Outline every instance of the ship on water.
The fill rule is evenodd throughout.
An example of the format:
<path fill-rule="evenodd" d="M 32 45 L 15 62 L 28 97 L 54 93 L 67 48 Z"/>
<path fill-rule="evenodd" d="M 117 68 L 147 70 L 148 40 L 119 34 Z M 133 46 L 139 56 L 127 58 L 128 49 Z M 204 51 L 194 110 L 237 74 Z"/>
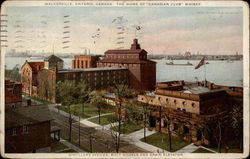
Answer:
<path fill-rule="evenodd" d="M 179 66 L 193 66 L 193 64 L 189 62 L 181 64 L 176 64 L 172 62 L 167 62 L 166 65 Z"/>

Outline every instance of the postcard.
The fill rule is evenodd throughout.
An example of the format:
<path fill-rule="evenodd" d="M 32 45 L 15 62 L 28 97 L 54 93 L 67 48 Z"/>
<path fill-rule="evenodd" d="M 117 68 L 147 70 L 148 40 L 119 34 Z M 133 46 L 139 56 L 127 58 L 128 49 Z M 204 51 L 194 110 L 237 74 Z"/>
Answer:
<path fill-rule="evenodd" d="M 4 1 L 1 6 L 1 127 L 1 156 L 9 158 L 191 158 L 246 158 L 249 154 L 249 7 L 247 2 L 241 1 L 122 1 L 18 1 Z"/>

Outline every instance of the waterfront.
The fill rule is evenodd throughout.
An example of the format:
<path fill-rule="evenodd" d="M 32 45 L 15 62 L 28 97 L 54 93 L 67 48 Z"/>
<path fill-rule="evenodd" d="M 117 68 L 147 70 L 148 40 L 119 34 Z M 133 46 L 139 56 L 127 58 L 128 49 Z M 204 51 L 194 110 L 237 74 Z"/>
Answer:
<path fill-rule="evenodd" d="M 194 65 L 192 66 L 178 66 L 166 65 L 166 62 L 171 62 L 168 60 L 153 60 L 157 62 L 157 69 L 156 76 L 157 82 L 169 81 L 174 80 L 181 80 L 190 81 L 205 80 L 205 72 L 206 74 L 206 79 L 219 85 L 236 86 L 242 86 L 243 82 L 243 61 L 235 61 L 231 62 L 225 61 L 209 61 L 209 64 L 206 65 L 206 73 L 204 65 L 199 69 L 195 70 L 194 67 L 200 62 L 197 60 L 190 60 L 188 61 Z M 42 61 L 42 58 L 34 58 L 14 57 L 5 57 L 5 64 L 7 69 L 12 69 L 15 65 L 19 64 L 21 67 L 25 60 L 32 61 Z M 62 58 L 64 61 L 64 68 L 71 68 L 72 58 Z M 182 64 L 187 63 L 187 60 L 174 60 L 173 63 L 177 63 Z"/>

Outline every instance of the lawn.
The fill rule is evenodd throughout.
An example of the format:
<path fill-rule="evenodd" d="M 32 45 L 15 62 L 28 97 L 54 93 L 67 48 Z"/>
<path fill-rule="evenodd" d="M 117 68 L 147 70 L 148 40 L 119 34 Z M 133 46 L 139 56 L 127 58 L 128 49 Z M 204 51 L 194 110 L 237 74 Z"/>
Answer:
<path fill-rule="evenodd" d="M 143 128 L 141 125 L 132 123 L 131 121 L 130 123 L 126 123 L 122 125 L 121 126 L 121 133 L 124 134 L 129 134 L 133 132 L 137 131 Z M 119 130 L 118 129 L 118 126 L 113 127 L 111 129 L 115 131 Z"/>
<path fill-rule="evenodd" d="M 113 121 L 112 118 L 114 118 L 114 114 L 108 114 L 110 115 L 101 116 L 100 119 L 100 125 L 105 125 L 109 124 Z M 90 119 L 88 120 L 94 123 L 99 124 L 99 117 L 97 117 L 95 118 Z"/>
<path fill-rule="evenodd" d="M 82 104 L 74 104 L 76 105 L 71 105 L 71 110 L 72 114 L 77 116 L 80 115 L 82 119 L 83 118 L 88 118 L 93 116 L 97 116 L 98 114 L 98 109 L 95 107 L 94 107 L 89 104 L 85 104 L 84 109 L 84 116 L 82 113 Z M 68 112 L 69 112 L 68 109 L 68 107 L 66 106 L 58 106 L 57 108 L 63 111 Z M 101 114 L 109 113 L 112 111 L 107 110 L 103 110 L 102 109 Z"/>
<path fill-rule="evenodd" d="M 72 149 L 68 149 L 68 150 L 63 151 L 60 153 L 78 153 L 78 152 Z"/>
<path fill-rule="evenodd" d="M 78 144 L 77 142 L 73 140 L 69 141 L 67 137 L 66 137 L 61 134 L 61 138 L 69 142 L 75 146 L 78 147 L 83 150 L 84 151 L 89 152 L 91 151 L 87 148 L 81 145 L 80 144 L 80 148 L 79 146 L 79 142 Z M 74 149 L 73 151 L 75 152 Z"/>
<path fill-rule="evenodd" d="M 163 134 L 158 132 L 156 133 L 151 135 L 146 138 L 146 143 L 153 145 L 160 148 L 164 149 L 168 151 L 170 151 L 169 148 L 169 141 L 168 134 Z M 174 152 L 190 144 L 190 143 L 181 139 L 180 137 L 172 136 L 171 138 L 172 144 L 172 148 L 171 152 Z M 140 139 L 143 143 L 144 141 L 143 137 L 142 139 Z"/>
<path fill-rule="evenodd" d="M 244 153 L 242 152 L 244 151 L 238 148 L 229 148 L 228 152 L 227 153 Z M 217 148 L 214 147 L 212 148 L 208 148 L 217 152 L 218 152 L 218 148 L 216 147 Z M 226 149 L 225 151 L 225 148 L 221 148 L 221 153 L 226 153 Z"/>
<path fill-rule="evenodd" d="M 198 148 L 198 149 L 191 153 L 214 153 L 212 152 L 202 148 Z"/>
<path fill-rule="evenodd" d="M 58 143 L 60 144 L 52 147 L 51 148 L 51 152 L 54 152 L 68 148 L 68 147 L 61 143 Z"/>

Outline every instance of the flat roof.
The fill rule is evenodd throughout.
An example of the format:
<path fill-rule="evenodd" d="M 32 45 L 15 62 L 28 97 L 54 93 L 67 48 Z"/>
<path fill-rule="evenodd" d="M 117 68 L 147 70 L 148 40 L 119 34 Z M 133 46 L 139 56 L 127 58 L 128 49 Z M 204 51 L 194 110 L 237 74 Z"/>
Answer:
<path fill-rule="evenodd" d="M 200 94 L 204 93 L 215 92 L 223 89 L 210 89 L 206 87 L 198 86 L 184 85 L 184 90 L 182 90 L 183 93 L 192 94 Z"/>
<path fill-rule="evenodd" d="M 59 70 L 58 73 L 62 73 L 75 72 L 82 72 L 97 71 L 102 71 L 117 70 L 126 70 L 126 68 L 121 68 L 107 67 L 101 67 L 99 68 L 93 68 L 79 69 L 71 69 L 65 70 L 67 69 L 63 70 Z"/>

